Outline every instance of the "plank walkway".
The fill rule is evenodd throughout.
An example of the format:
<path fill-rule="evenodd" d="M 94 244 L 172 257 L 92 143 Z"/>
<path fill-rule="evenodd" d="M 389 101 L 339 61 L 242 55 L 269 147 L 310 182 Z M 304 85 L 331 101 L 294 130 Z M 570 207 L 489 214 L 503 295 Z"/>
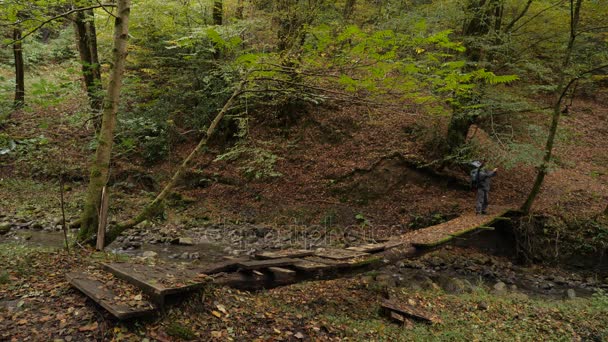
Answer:
<path fill-rule="evenodd" d="M 152 314 L 164 306 L 166 297 L 198 290 L 212 281 L 217 284 L 247 289 L 257 289 L 280 286 L 310 279 L 333 278 L 352 272 L 369 270 L 391 261 L 414 257 L 459 237 L 463 237 L 475 231 L 487 230 L 510 211 L 506 208 L 495 207 L 488 215 L 480 215 L 468 214 L 438 225 L 406 233 L 379 243 L 372 243 L 340 249 L 324 249 L 317 251 L 292 249 L 276 251 L 264 251 L 257 254 L 254 259 L 244 258 L 229 258 L 225 261 L 211 265 L 180 265 L 172 263 L 164 263 L 159 260 L 153 265 L 130 263 L 102 263 L 104 270 L 142 290 L 148 297 L 136 306 L 130 305 L 112 292 L 102 281 L 84 272 L 73 272 L 66 275 L 71 284 L 104 308 L 118 319 L 128 319 Z"/>

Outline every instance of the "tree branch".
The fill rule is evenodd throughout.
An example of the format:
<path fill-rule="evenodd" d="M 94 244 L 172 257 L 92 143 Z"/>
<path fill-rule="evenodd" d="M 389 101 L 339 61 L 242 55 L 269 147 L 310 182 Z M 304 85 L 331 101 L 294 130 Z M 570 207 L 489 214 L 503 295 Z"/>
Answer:
<path fill-rule="evenodd" d="M 117 6 L 114 4 L 98 4 L 100 5 L 88 6 L 90 7 L 76 8 L 58 15 L 52 17 L 42 22 L 37 26 L 21 36 L 21 38 L 11 41 L 3 46 L 9 46 L 19 41 L 21 41 L 30 35 L 34 33 L 40 29 L 47 24 L 55 20 L 66 17 L 74 13 L 98 8 L 113 7 Z M 10 25 L 17 25 L 20 23 L 17 22 Z"/>

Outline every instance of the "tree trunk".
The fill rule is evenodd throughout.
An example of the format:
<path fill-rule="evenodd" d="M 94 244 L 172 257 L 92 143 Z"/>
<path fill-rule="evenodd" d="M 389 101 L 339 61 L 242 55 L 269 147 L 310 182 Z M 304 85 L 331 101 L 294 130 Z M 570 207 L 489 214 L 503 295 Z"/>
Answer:
<path fill-rule="evenodd" d="M 232 106 L 237 97 L 241 94 L 246 83 L 243 80 L 238 86 L 217 115 L 207 130 L 205 136 L 182 163 L 170 180 L 163 189 L 152 202 L 147 205 L 135 218 L 121 223 L 111 229 L 106 236 L 106 245 L 115 240 L 123 231 L 132 227 L 159 212 L 162 207 L 162 203 L 185 171 L 189 168 L 193 159 L 208 142 L 215 132 L 217 127 L 227 112 Z"/>
<path fill-rule="evenodd" d="M 216 1 L 218 0 L 214 1 L 213 10 L 213 21 L 214 25 L 222 25 L 223 19 L 223 1 Z"/>
<path fill-rule="evenodd" d="M 94 160 L 90 170 L 90 177 L 83 214 L 81 220 L 81 226 L 78 237 L 80 241 L 89 240 L 97 230 L 99 217 L 98 216 L 101 200 L 101 193 L 103 188 L 107 183 L 109 172 L 112 148 L 117 115 L 127 52 L 128 29 L 130 9 L 130 0 L 118 0 L 118 10 L 115 25 L 113 56 L 113 65 L 103 110 L 101 128 L 98 138 L 98 144 Z"/>
<path fill-rule="evenodd" d="M 244 17 L 244 0 L 238 0 L 237 3 L 236 14 L 236 18 L 239 19 L 243 19 Z"/>
<path fill-rule="evenodd" d="M 450 153 L 453 153 L 465 143 L 470 127 L 473 123 L 473 119 L 466 113 L 461 111 L 457 111 L 451 116 L 450 122 L 448 126 L 447 139 L 447 143 Z"/>
<path fill-rule="evenodd" d="M 351 15 L 354 13 L 354 9 L 356 2 L 356 0 L 346 0 L 345 7 L 344 5 L 343 12 L 343 18 L 346 20 L 350 19 Z"/>
<path fill-rule="evenodd" d="M 570 1 L 571 7 L 570 36 L 563 61 L 559 73 L 558 86 L 556 92 L 556 97 L 553 108 L 552 120 L 545 148 L 543 160 L 539 168 L 536 178 L 529 195 L 520 210 L 525 214 L 529 213 L 535 200 L 540 192 L 544 179 L 547 173 L 547 169 L 552 157 L 552 152 L 557 131 L 559 120 L 561 116 L 561 103 L 567 90 L 566 81 L 566 74 L 570 65 L 573 48 L 577 33 L 576 31 L 579 21 L 582 0 L 576 0 L 576 4 L 575 5 L 573 0 Z"/>
<path fill-rule="evenodd" d="M 89 99 L 89 103 L 95 114 L 101 111 L 103 100 L 102 96 L 100 64 L 98 59 L 96 34 L 93 9 L 85 11 L 80 11 L 75 14 L 74 23 L 77 42 L 82 68 L 82 72 L 85 85 Z M 99 128 L 99 119 L 96 125 Z"/>
<path fill-rule="evenodd" d="M 24 63 L 22 47 L 22 33 L 20 28 L 15 28 L 13 31 L 13 49 L 15 69 L 15 87 L 14 108 L 19 109 L 23 107 L 25 103 L 25 94 L 24 71 Z"/>
<path fill-rule="evenodd" d="M 463 29 L 464 36 L 469 37 L 466 44 L 466 54 L 469 60 L 476 62 L 481 61 L 483 56 L 483 48 L 478 37 L 486 36 L 493 28 L 500 27 L 502 20 L 502 0 L 469 0 L 467 7 L 467 11 L 471 18 L 465 22 Z"/>

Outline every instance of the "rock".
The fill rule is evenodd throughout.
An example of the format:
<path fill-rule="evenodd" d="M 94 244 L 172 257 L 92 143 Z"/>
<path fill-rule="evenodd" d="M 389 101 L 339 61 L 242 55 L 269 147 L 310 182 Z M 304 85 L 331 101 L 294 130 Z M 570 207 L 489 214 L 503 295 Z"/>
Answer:
<path fill-rule="evenodd" d="M 554 287 L 554 283 L 550 282 L 544 282 L 546 283 L 541 283 L 541 285 L 542 289 L 549 290 L 553 288 Z"/>
<path fill-rule="evenodd" d="M 189 259 L 190 254 L 188 252 L 184 252 L 178 257 L 181 259 Z"/>
<path fill-rule="evenodd" d="M 576 293 L 574 289 L 569 289 L 565 291 L 564 295 L 564 299 L 569 299 L 571 300 L 576 298 Z"/>
<path fill-rule="evenodd" d="M 39 222 L 34 222 L 36 223 L 33 223 L 30 227 L 35 230 L 39 230 L 43 229 L 43 225 Z"/>
<path fill-rule="evenodd" d="M 565 278 L 561 276 L 556 276 L 553 281 L 558 285 L 563 285 L 567 284 L 567 282 Z"/>
<path fill-rule="evenodd" d="M 4 223 L 0 223 L 0 235 L 2 235 L 7 234 L 10 230 L 12 226 L 12 224 L 8 222 L 2 222 Z"/>
<path fill-rule="evenodd" d="M 518 288 L 517 285 L 513 284 L 514 285 L 510 285 L 510 290 L 514 292 L 515 290 L 516 292 Z"/>
<path fill-rule="evenodd" d="M 480 301 L 477 305 L 477 309 L 480 310 L 485 311 L 489 309 L 489 307 L 488 303 L 484 301 Z"/>
<path fill-rule="evenodd" d="M 64 220 L 60 217 L 57 217 L 52 220 L 53 225 L 61 225 L 63 221 Z"/>
<path fill-rule="evenodd" d="M 192 259 L 198 259 L 200 258 L 200 254 L 197 252 L 193 252 L 195 253 L 190 253 L 189 258 Z"/>
<path fill-rule="evenodd" d="M 492 293 L 493 292 L 497 294 L 501 294 L 505 292 L 507 288 L 505 283 L 501 281 L 498 281 L 493 287 Z"/>
<path fill-rule="evenodd" d="M 178 244 L 183 245 L 194 245 L 192 238 L 186 237 L 180 237 L 178 241 Z"/>
<path fill-rule="evenodd" d="M 159 254 L 153 251 L 146 251 L 141 255 L 145 258 L 152 258 L 157 256 Z"/>
<path fill-rule="evenodd" d="M 375 277 L 375 281 L 381 286 L 386 287 L 395 287 L 396 285 L 395 279 L 390 275 L 388 274 L 380 274 Z"/>
<path fill-rule="evenodd" d="M 466 290 L 466 285 L 461 279 L 449 277 L 441 277 L 438 279 L 438 283 L 443 290 L 447 293 L 452 294 L 461 294 L 465 292 Z"/>

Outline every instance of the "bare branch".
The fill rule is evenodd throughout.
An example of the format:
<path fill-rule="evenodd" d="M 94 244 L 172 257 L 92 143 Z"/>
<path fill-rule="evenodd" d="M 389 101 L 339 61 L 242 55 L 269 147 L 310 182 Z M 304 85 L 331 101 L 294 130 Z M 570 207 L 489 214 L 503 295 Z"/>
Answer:
<path fill-rule="evenodd" d="M 24 39 L 37 31 L 47 24 L 55 20 L 66 17 L 74 13 L 98 8 L 111 7 L 116 7 L 116 4 L 98 4 L 100 5 L 88 6 L 90 7 L 76 8 L 58 15 L 52 17 L 42 22 L 37 26 L 31 30 L 21 36 L 21 38 L 11 41 L 3 46 L 9 46 L 15 43 Z M 16 23 L 13 24 L 17 25 Z"/>

